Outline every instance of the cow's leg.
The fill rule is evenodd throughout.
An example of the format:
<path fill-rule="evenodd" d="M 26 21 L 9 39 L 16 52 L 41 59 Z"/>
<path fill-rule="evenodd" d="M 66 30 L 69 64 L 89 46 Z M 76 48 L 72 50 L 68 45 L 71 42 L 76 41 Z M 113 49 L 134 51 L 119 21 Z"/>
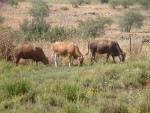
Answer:
<path fill-rule="evenodd" d="M 20 57 L 15 59 L 17 60 L 15 62 L 17 67 L 20 60 Z"/>
<path fill-rule="evenodd" d="M 122 59 L 120 55 L 118 56 L 120 61 L 121 63 L 122 61 Z"/>
<path fill-rule="evenodd" d="M 55 67 L 58 67 L 58 62 L 59 56 L 56 52 L 54 55 Z"/>
<path fill-rule="evenodd" d="M 95 54 L 97 53 L 93 52 L 92 51 L 91 58 L 91 64 L 93 64 L 93 59 L 96 63 L 95 57 Z"/>
<path fill-rule="evenodd" d="M 106 60 L 107 63 L 108 61 L 110 55 L 111 54 L 107 53 Z"/>
<path fill-rule="evenodd" d="M 37 66 L 38 66 L 38 61 L 35 61 Z"/>
<path fill-rule="evenodd" d="M 115 60 L 115 56 L 112 56 L 114 64 L 115 62 L 116 64 Z"/>
<path fill-rule="evenodd" d="M 72 59 L 71 55 L 68 55 L 69 61 L 69 67 L 71 67 L 71 59 Z"/>

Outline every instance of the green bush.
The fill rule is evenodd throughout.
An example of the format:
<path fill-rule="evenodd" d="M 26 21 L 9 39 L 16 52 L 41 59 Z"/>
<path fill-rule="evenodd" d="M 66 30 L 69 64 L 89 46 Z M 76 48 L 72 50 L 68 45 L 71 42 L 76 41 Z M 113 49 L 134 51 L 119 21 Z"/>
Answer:
<path fill-rule="evenodd" d="M 18 5 L 18 2 L 25 1 L 23 0 L 5 0 L 5 2 L 11 5 Z"/>
<path fill-rule="evenodd" d="M 1 25 L 4 21 L 4 17 L 0 16 L 0 23 Z"/>
<path fill-rule="evenodd" d="M 150 92 L 147 88 L 149 87 L 145 88 L 147 89 L 142 90 L 142 92 L 136 93 L 136 95 L 134 99 L 134 104 L 138 110 L 139 111 L 141 112 L 139 113 L 149 113 L 150 111 L 150 94 L 149 96 Z"/>
<path fill-rule="evenodd" d="M 133 5 L 133 0 L 120 0 L 120 5 L 121 5 L 125 8 L 127 8 L 132 5 Z"/>
<path fill-rule="evenodd" d="M 45 4 L 47 3 L 41 0 L 33 0 L 32 2 L 32 6 L 29 13 L 32 15 L 30 16 L 41 18 L 45 18 L 43 17 L 49 16 L 49 8 L 47 4 Z"/>
<path fill-rule="evenodd" d="M 119 0 L 109 0 L 109 4 L 110 4 L 112 8 L 115 8 L 120 4 Z"/>
<path fill-rule="evenodd" d="M 64 94 L 68 101 L 74 102 L 75 101 L 78 99 L 78 90 L 79 90 L 77 86 L 77 85 L 74 84 L 72 85 L 73 84 L 69 85 L 70 84 L 64 86 Z"/>
<path fill-rule="evenodd" d="M 95 19 L 89 19 L 86 21 L 81 21 L 83 20 L 79 21 L 78 22 L 78 28 L 81 34 L 81 36 L 87 36 L 85 37 L 89 36 L 94 37 L 98 36 L 103 35 L 105 34 L 105 30 L 106 26 L 111 24 L 111 19 L 106 17 L 98 17 Z"/>
<path fill-rule="evenodd" d="M 132 28 L 140 28 L 142 25 L 142 21 L 144 20 L 144 16 L 141 14 L 137 12 L 130 10 L 126 12 L 123 14 L 124 15 L 120 17 L 119 23 L 119 27 L 120 27 L 122 31 L 130 32 Z"/>
<path fill-rule="evenodd" d="M 64 109 L 65 109 L 66 113 L 79 113 L 80 110 L 78 109 L 77 105 L 73 103 L 70 103 L 66 105 Z"/>
<path fill-rule="evenodd" d="M 91 4 L 91 1 L 89 0 L 71 0 L 70 2 L 72 5 L 72 7 L 77 8 L 79 6 L 77 5 L 87 4 Z"/>
<path fill-rule="evenodd" d="M 31 21 L 33 22 L 29 22 L 26 18 L 20 26 L 21 30 L 27 35 L 27 40 L 36 40 L 40 39 L 45 38 L 44 36 L 48 33 L 51 26 L 49 22 L 48 22 L 42 18 L 35 18 Z"/>
<path fill-rule="evenodd" d="M 109 0 L 100 0 L 101 3 L 108 3 Z"/>
<path fill-rule="evenodd" d="M 73 8 L 77 8 L 78 6 L 77 1 L 75 0 L 71 0 L 70 3 L 71 3 Z"/>
<path fill-rule="evenodd" d="M 148 10 L 150 7 L 150 0 L 140 0 L 139 3 L 142 7 L 144 9 Z"/>
<path fill-rule="evenodd" d="M 64 11 L 68 11 L 69 9 L 66 7 L 61 7 L 60 10 Z"/>
<path fill-rule="evenodd" d="M 23 95 L 24 95 L 24 94 L 29 92 L 29 86 L 26 81 L 22 80 L 16 80 L 18 81 L 11 82 L 6 85 L 6 89 L 8 93 L 9 97 L 10 96 Z"/>

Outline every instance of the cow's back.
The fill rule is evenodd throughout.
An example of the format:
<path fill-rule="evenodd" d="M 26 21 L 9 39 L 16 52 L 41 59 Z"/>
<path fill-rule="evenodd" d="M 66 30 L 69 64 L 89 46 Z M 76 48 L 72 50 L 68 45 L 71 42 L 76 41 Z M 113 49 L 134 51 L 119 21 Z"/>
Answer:
<path fill-rule="evenodd" d="M 22 45 L 18 45 L 18 46 L 14 48 L 14 53 L 16 57 L 19 57 L 25 59 L 32 59 L 34 55 L 34 53 L 33 46 L 28 44 L 24 44 Z"/>
<path fill-rule="evenodd" d="M 110 40 L 106 40 L 102 39 L 99 40 L 95 39 L 96 40 L 91 40 L 93 41 L 89 42 L 90 50 L 94 52 L 99 52 L 97 53 L 103 54 L 108 52 L 112 46 L 112 44 Z"/>
<path fill-rule="evenodd" d="M 75 51 L 75 47 L 73 43 L 69 42 L 56 42 L 53 44 L 53 48 L 54 52 L 56 52 L 60 54 L 61 55 L 66 55 Z"/>

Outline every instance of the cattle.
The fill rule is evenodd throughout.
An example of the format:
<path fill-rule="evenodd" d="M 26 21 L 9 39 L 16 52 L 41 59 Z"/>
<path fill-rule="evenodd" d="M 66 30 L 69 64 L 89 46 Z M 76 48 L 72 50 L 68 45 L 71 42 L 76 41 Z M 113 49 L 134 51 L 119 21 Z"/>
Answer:
<path fill-rule="evenodd" d="M 75 43 L 71 42 L 62 41 L 62 42 L 60 41 L 58 41 L 53 44 L 54 57 L 55 63 L 55 67 L 59 66 L 58 65 L 59 56 L 67 56 L 69 60 L 69 67 L 71 66 L 72 62 L 72 58 L 77 59 L 78 61 L 78 66 L 80 65 L 81 67 L 84 59 L 84 58 L 80 51 L 78 47 Z"/>
<path fill-rule="evenodd" d="M 114 41 L 103 39 L 95 39 L 88 42 L 88 52 L 86 54 L 87 56 L 89 52 L 89 48 L 91 52 L 91 58 L 90 56 L 91 64 L 93 63 L 93 59 L 96 63 L 95 56 L 96 53 L 103 54 L 107 54 L 106 61 L 107 63 L 108 61 L 108 59 L 110 55 L 112 56 L 114 64 L 115 62 L 115 56 L 118 56 L 121 62 L 125 62 L 125 59 L 126 55 L 121 49 L 119 45 L 116 41 Z"/>
<path fill-rule="evenodd" d="M 47 64 L 49 64 L 49 60 L 48 59 L 45 55 L 42 48 L 37 46 L 33 46 L 32 44 L 20 44 L 16 46 L 15 45 L 13 52 L 15 60 L 16 58 L 15 62 L 17 66 L 19 62 L 19 61 L 21 58 L 24 59 L 30 59 L 35 62 L 36 62 L 37 65 L 39 61 L 40 62 L 41 62 L 46 65 Z"/>

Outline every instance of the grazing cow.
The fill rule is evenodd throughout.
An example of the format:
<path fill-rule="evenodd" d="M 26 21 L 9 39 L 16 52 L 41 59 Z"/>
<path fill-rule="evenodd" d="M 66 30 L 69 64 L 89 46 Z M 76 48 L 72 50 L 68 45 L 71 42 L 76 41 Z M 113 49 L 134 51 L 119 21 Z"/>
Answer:
<path fill-rule="evenodd" d="M 32 59 L 33 62 L 34 60 L 37 64 L 39 61 L 46 65 L 47 64 L 49 64 L 49 60 L 48 59 L 45 55 L 41 47 L 37 47 L 37 46 L 34 47 L 33 45 L 29 44 L 19 44 L 18 46 L 14 47 L 14 51 L 13 51 L 15 59 L 17 60 L 15 62 L 17 66 L 18 64 L 18 63 L 21 58 L 24 59 Z"/>
<path fill-rule="evenodd" d="M 68 56 L 69 60 L 69 68 L 71 65 L 72 56 L 73 58 L 78 60 L 78 66 L 81 65 L 82 65 L 84 59 L 83 56 L 80 51 L 78 47 L 75 43 L 71 42 L 63 42 L 57 41 L 59 42 L 55 42 L 53 45 L 53 49 L 55 57 L 54 59 L 55 61 L 55 67 L 59 66 L 58 65 L 59 56 Z"/>
<path fill-rule="evenodd" d="M 89 48 L 91 52 L 91 59 L 90 57 L 91 63 L 92 64 L 94 59 L 95 63 L 96 62 L 95 58 L 95 54 L 97 53 L 102 54 L 107 54 L 106 61 L 107 63 L 108 61 L 108 59 L 110 55 L 112 56 L 114 64 L 115 62 L 115 56 L 118 56 L 121 62 L 124 62 L 125 60 L 126 55 L 121 49 L 119 45 L 116 41 L 113 41 L 101 39 L 95 39 L 93 40 L 88 42 L 88 53 L 87 51 L 86 56 L 89 52 Z"/>

